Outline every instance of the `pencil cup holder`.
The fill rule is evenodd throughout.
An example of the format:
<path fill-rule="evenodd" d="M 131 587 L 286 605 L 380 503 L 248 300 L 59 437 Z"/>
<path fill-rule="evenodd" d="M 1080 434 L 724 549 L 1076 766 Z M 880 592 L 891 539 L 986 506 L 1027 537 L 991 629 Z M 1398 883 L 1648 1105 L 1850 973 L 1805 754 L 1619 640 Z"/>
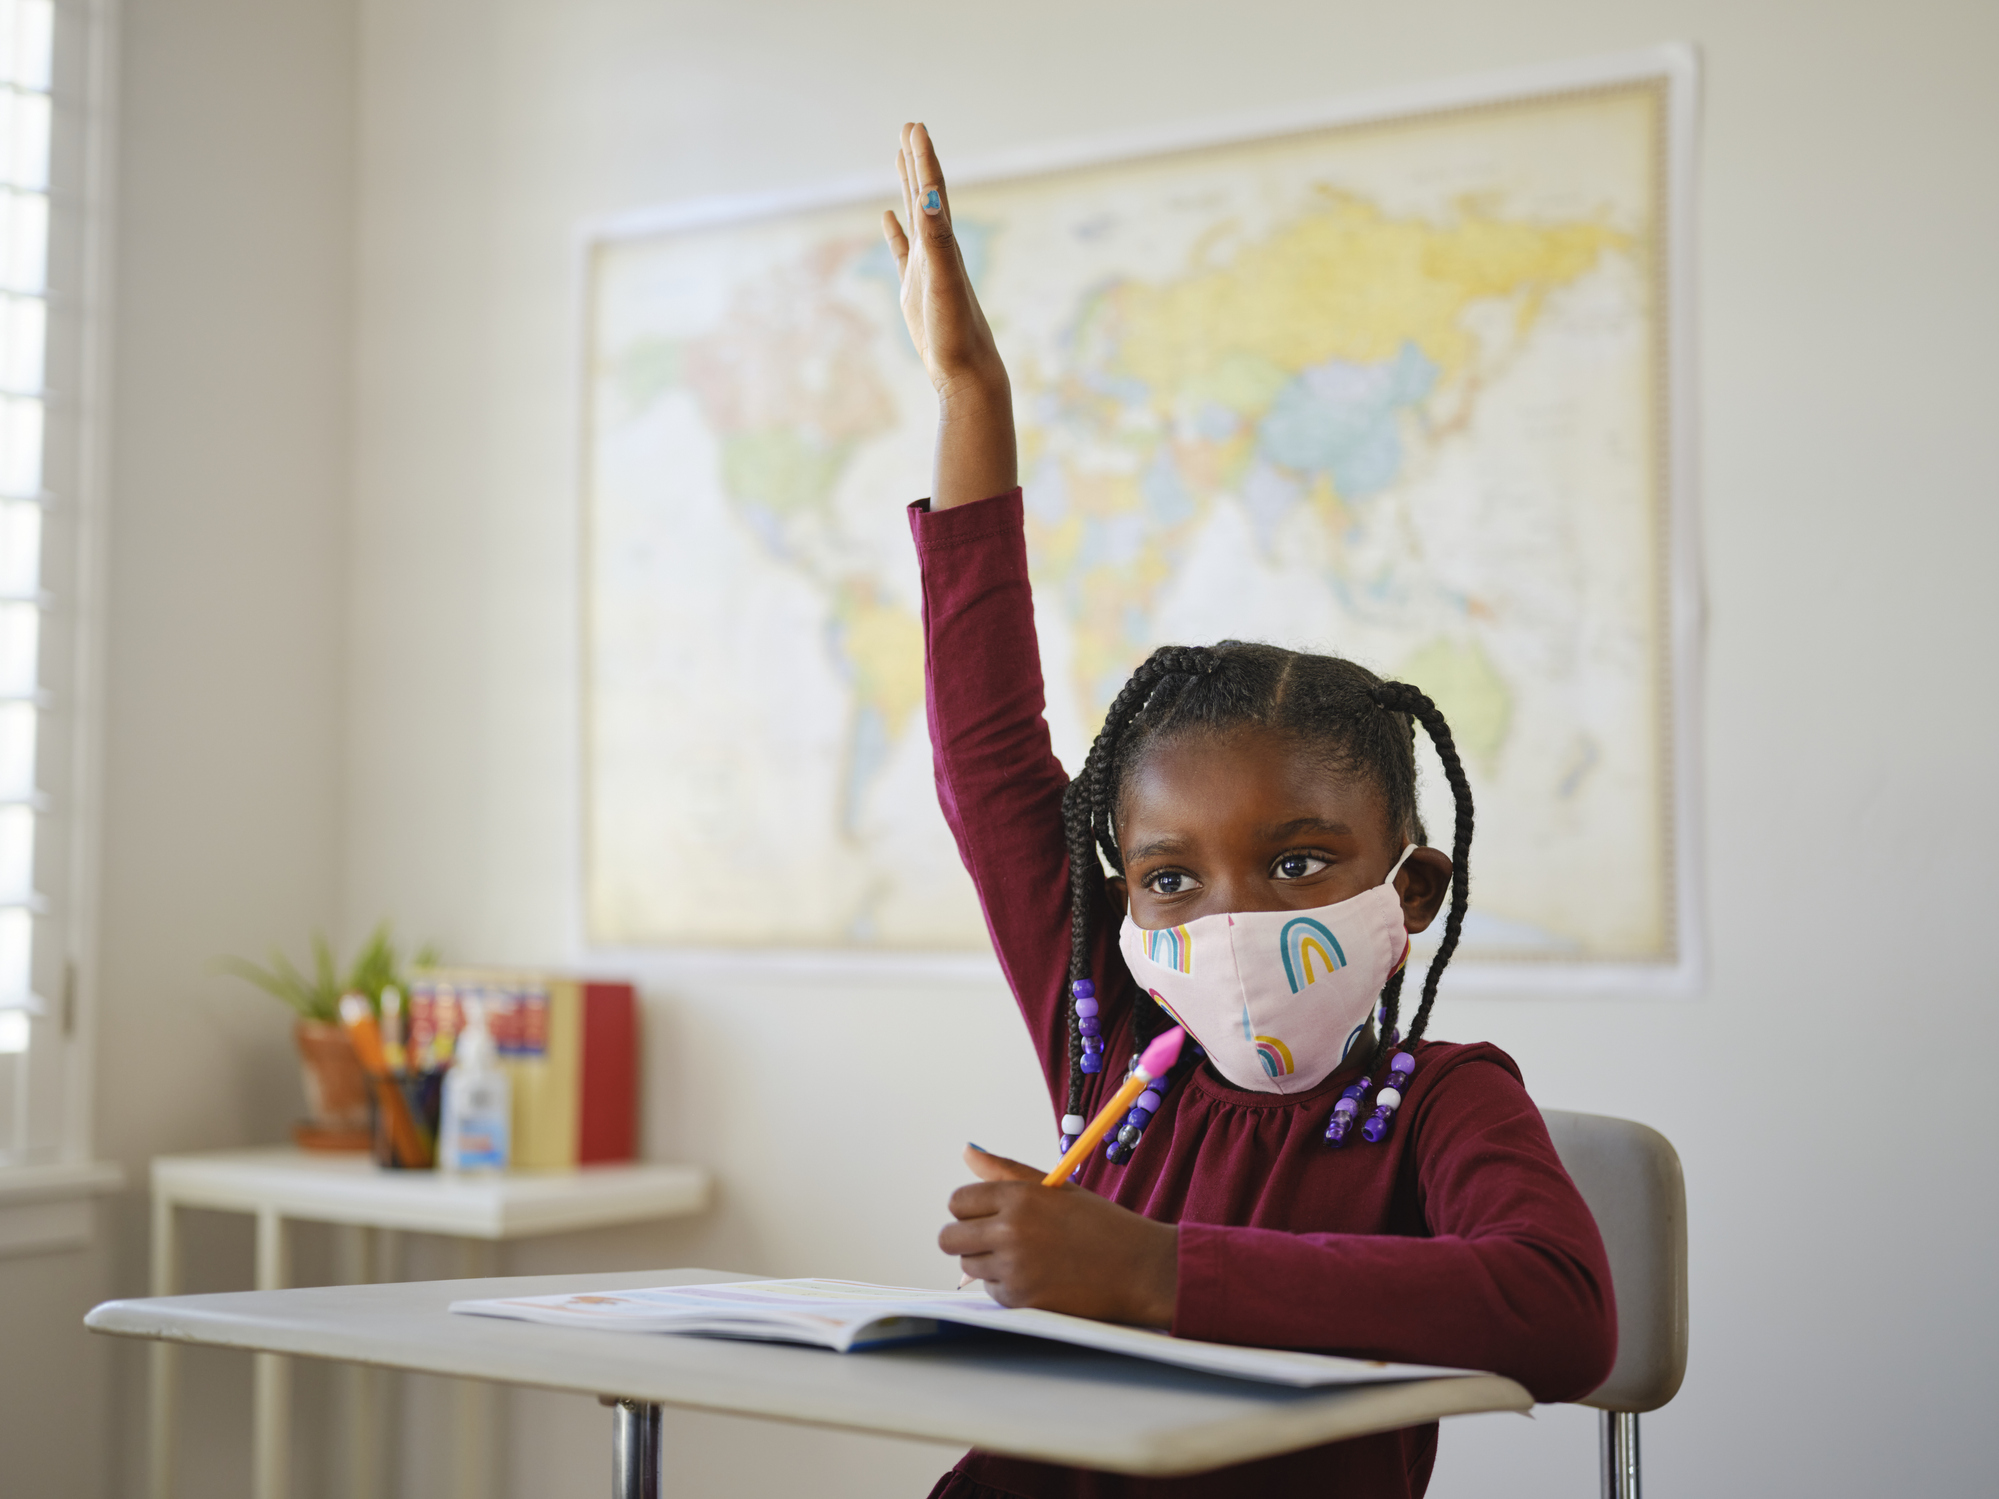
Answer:
<path fill-rule="evenodd" d="M 433 1071 L 380 1082 L 370 1091 L 373 1158 L 378 1166 L 393 1169 L 430 1169 L 435 1167 L 435 1145 L 441 1117 L 442 1071 Z M 397 1098 L 415 1130 L 401 1133 L 404 1148 L 398 1149 L 399 1132 L 390 1114 L 393 1107 L 387 1095 Z"/>

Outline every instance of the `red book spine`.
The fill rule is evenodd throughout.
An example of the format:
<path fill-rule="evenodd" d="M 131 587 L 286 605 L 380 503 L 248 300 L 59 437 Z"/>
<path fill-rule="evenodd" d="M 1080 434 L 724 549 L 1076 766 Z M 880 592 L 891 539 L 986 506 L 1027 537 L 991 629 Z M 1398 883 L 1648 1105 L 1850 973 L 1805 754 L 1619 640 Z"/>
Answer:
<path fill-rule="evenodd" d="M 628 1161 L 636 1158 L 637 1124 L 637 1009 L 634 989 L 630 983 L 592 982 L 583 985 L 582 1060 L 578 1164 Z"/>

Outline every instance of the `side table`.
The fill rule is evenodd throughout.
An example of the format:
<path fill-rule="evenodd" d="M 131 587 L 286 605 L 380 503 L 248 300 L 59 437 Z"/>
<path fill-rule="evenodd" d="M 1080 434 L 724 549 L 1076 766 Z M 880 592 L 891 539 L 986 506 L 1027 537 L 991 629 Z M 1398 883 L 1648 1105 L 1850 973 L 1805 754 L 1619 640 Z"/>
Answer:
<path fill-rule="evenodd" d="M 461 1275 L 489 1274 L 490 1245 L 496 1241 L 669 1218 L 701 1211 L 709 1197 L 708 1173 L 690 1166 L 639 1164 L 588 1167 L 572 1172 L 458 1178 L 377 1168 L 366 1156 L 310 1153 L 291 1147 L 156 1157 L 152 1164 L 152 1295 L 169 1297 L 178 1291 L 179 1259 L 175 1209 L 189 1207 L 251 1214 L 256 1222 L 256 1289 L 281 1290 L 288 1277 L 288 1220 L 297 1219 L 353 1226 L 361 1231 L 364 1279 L 376 1278 L 378 1230 L 403 1230 L 454 1236 L 462 1240 Z M 289 1451 L 289 1361 L 280 1354 L 255 1354 L 253 1413 L 253 1486 L 256 1499 L 284 1499 Z M 173 1499 L 176 1347 L 159 1341 L 151 1349 L 149 1499 Z M 485 1451 L 479 1432 L 484 1387 L 472 1386 L 460 1406 L 459 1452 L 468 1460 Z M 475 1462 L 460 1461 L 457 1486 L 467 1495 L 484 1492 Z M 373 1433 L 354 1433 L 358 1473 L 368 1472 Z"/>

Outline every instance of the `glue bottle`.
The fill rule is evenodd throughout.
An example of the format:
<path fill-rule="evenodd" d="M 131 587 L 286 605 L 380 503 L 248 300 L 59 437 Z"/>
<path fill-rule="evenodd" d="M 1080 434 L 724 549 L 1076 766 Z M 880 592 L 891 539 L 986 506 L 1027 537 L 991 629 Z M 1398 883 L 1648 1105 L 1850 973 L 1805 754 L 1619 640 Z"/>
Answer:
<path fill-rule="evenodd" d="M 511 1083 L 498 1064 L 497 1048 L 487 1027 L 483 1004 L 467 1002 L 464 1028 L 457 1038 L 452 1063 L 443 1081 L 442 1115 L 437 1157 L 440 1170 L 453 1175 L 506 1171 L 511 1155 Z"/>

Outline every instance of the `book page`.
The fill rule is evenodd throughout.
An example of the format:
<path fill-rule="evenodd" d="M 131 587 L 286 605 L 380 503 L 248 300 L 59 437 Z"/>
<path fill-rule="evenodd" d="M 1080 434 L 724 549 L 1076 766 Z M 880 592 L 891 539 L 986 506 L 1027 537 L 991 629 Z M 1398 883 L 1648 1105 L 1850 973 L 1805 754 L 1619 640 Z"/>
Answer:
<path fill-rule="evenodd" d="M 637 1290 L 455 1302 L 451 1311 L 564 1325 L 606 1327 L 632 1331 L 715 1333 L 734 1336 L 791 1337 L 842 1350 L 933 1335 L 936 1327 L 912 1325 L 933 1315 L 931 1305 L 993 1305 L 981 1292 L 940 1291 L 821 1279 L 800 1279 L 666 1287 Z"/>
<path fill-rule="evenodd" d="M 1384 1382 L 1466 1375 L 1477 1371 L 1385 1362 L 1298 1351 L 1223 1345 L 1173 1337 L 1165 1331 L 1114 1324 L 1042 1310 L 1005 1308 L 980 1289 L 944 1291 L 823 1279 L 796 1279 L 687 1286 L 452 1303 L 451 1311 L 567 1325 L 801 1341 L 845 1351 L 935 1336 L 937 1322 L 1035 1337 L 1221 1375 L 1301 1387 Z"/>

